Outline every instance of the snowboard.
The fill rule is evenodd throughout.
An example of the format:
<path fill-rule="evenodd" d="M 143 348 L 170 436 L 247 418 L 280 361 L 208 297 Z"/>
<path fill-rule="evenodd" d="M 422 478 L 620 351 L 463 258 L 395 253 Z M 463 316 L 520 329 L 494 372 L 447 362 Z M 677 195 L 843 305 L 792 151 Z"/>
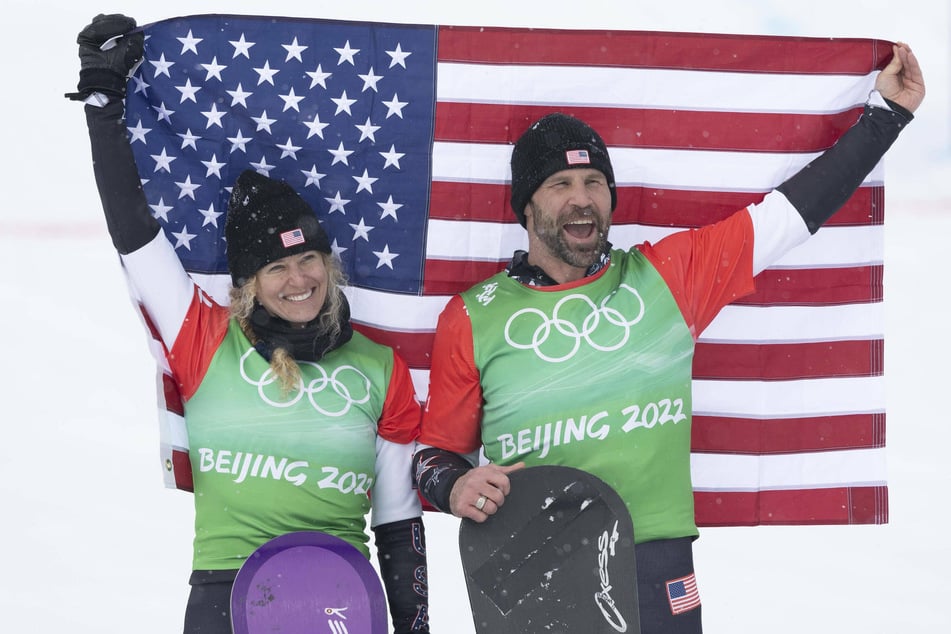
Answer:
<path fill-rule="evenodd" d="M 463 518 L 459 532 L 460 555 L 477 634 L 523 634 L 536 632 L 548 634 L 640 634 L 633 527 L 629 511 L 615 490 L 593 475 L 574 468 L 559 466 L 534 466 L 510 473 L 511 491 L 497 513 L 481 524 Z"/>
<path fill-rule="evenodd" d="M 231 594 L 232 627 L 234 634 L 294 634 L 306 632 L 326 632 L 330 634 L 387 634 L 388 614 L 384 592 L 377 573 L 365 556 L 353 546 L 341 539 L 321 532 L 304 531 L 285 534 L 262 544 L 246 561 L 237 574 Z"/>

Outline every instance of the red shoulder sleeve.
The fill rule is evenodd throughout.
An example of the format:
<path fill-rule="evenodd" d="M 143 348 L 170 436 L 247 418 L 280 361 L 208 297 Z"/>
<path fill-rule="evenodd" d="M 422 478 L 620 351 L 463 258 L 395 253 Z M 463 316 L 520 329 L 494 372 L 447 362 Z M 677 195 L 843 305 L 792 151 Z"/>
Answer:
<path fill-rule="evenodd" d="M 415 394 L 415 390 L 408 367 L 401 357 L 394 352 L 393 357 L 394 362 L 381 417 L 378 423 L 378 435 L 388 441 L 400 444 L 407 444 L 414 441 L 419 434 L 420 420 L 420 405 Z"/>
<path fill-rule="evenodd" d="M 183 400 L 189 400 L 197 390 L 214 356 L 226 334 L 230 317 L 228 308 L 216 304 L 195 285 L 192 298 L 183 323 L 168 355 L 169 366 L 178 383 Z"/>
<path fill-rule="evenodd" d="M 671 234 L 654 245 L 646 243 L 637 247 L 655 267 L 668 285 L 695 339 L 701 334 L 723 307 L 755 290 L 752 268 L 753 254 L 753 225 L 748 212 L 744 209 L 715 224 Z"/>
<path fill-rule="evenodd" d="M 449 302 L 439 317 L 433 345 L 428 397 L 423 413 L 419 442 L 465 455 L 481 447 L 480 423 L 482 416 L 482 393 L 479 373 L 475 366 L 471 325 L 462 297 L 456 295 Z"/>

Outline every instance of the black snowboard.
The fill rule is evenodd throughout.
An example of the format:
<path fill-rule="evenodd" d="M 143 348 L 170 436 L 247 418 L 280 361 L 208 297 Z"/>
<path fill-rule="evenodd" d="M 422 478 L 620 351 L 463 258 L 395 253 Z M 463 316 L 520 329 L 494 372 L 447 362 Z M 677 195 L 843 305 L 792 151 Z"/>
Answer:
<path fill-rule="evenodd" d="M 477 634 L 584 634 L 615 633 L 640 634 L 633 529 L 629 512 L 613 488 L 591 474 L 570 467 L 537 466 L 510 473 L 511 491 L 500 511 L 481 524 L 464 518 L 460 527 L 460 554 Z"/>

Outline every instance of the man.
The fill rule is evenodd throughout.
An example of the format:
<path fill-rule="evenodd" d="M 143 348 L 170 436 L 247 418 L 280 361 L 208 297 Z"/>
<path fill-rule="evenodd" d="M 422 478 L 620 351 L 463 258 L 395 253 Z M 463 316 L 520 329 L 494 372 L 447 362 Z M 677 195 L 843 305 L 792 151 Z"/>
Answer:
<path fill-rule="evenodd" d="M 691 610 L 673 608 L 665 582 L 693 577 L 692 541 L 697 538 L 690 473 L 691 369 L 695 340 L 725 305 L 754 291 L 754 276 L 814 233 L 847 200 L 881 158 L 923 100 L 924 84 L 919 64 L 907 44 L 897 44 L 890 64 L 881 72 L 862 116 L 837 144 L 757 203 L 718 223 L 625 250 L 612 249 L 607 237 L 617 199 L 612 165 L 602 138 L 582 121 L 557 113 L 538 120 L 515 144 L 512 155 L 512 209 L 528 233 L 529 252 L 517 252 L 506 270 L 452 298 L 440 316 L 433 351 L 429 396 L 416 458 L 416 480 L 422 493 L 436 508 L 480 523 L 499 510 L 511 488 L 507 474 L 524 465 L 563 464 L 589 471 L 615 488 L 628 505 L 634 524 L 642 633 L 683 634 L 701 632 L 699 596 Z M 491 463 L 477 467 L 480 448 Z"/>

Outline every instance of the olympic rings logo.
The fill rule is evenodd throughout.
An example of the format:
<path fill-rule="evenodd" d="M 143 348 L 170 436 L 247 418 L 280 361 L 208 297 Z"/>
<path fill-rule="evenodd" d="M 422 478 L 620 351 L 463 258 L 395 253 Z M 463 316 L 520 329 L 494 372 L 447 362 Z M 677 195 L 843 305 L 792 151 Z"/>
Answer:
<path fill-rule="evenodd" d="M 632 327 L 642 319 L 645 311 L 645 304 L 637 290 L 626 284 L 621 284 L 619 288 L 603 299 L 599 307 L 588 297 L 581 294 L 572 294 L 561 299 L 555 306 L 551 316 L 536 308 L 524 308 L 513 314 L 506 323 L 504 334 L 507 343 L 516 349 L 533 350 L 540 359 L 552 363 L 559 363 L 574 357 L 583 342 L 597 351 L 608 352 L 619 349 L 628 342 Z M 614 305 L 607 305 L 622 290 L 626 291 L 633 299 L 632 307 L 636 315 L 629 319 Z M 525 328 L 524 323 L 532 324 L 528 320 L 538 321 L 529 342 L 516 341 L 513 335 L 513 328 L 518 326 L 520 330 Z M 574 310 L 578 301 L 587 312 L 579 325 L 564 316 Z"/>
<path fill-rule="evenodd" d="M 277 383 L 277 378 L 269 367 L 260 378 L 256 379 L 248 375 L 246 360 L 257 351 L 251 347 L 241 357 L 240 370 L 242 378 L 248 383 L 257 388 L 260 398 L 269 405 L 280 408 L 293 406 L 306 395 L 312 407 L 326 416 L 335 417 L 343 416 L 355 405 L 367 403 L 370 398 L 371 383 L 368 377 L 351 365 L 338 366 L 330 375 L 320 364 L 309 362 L 297 362 L 301 366 L 311 366 L 319 372 L 319 376 L 310 380 L 305 386 L 302 379 L 298 390 L 288 395 L 291 400 L 279 400 L 269 395 L 268 388 Z M 280 394 L 279 385 L 270 391 Z"/>

